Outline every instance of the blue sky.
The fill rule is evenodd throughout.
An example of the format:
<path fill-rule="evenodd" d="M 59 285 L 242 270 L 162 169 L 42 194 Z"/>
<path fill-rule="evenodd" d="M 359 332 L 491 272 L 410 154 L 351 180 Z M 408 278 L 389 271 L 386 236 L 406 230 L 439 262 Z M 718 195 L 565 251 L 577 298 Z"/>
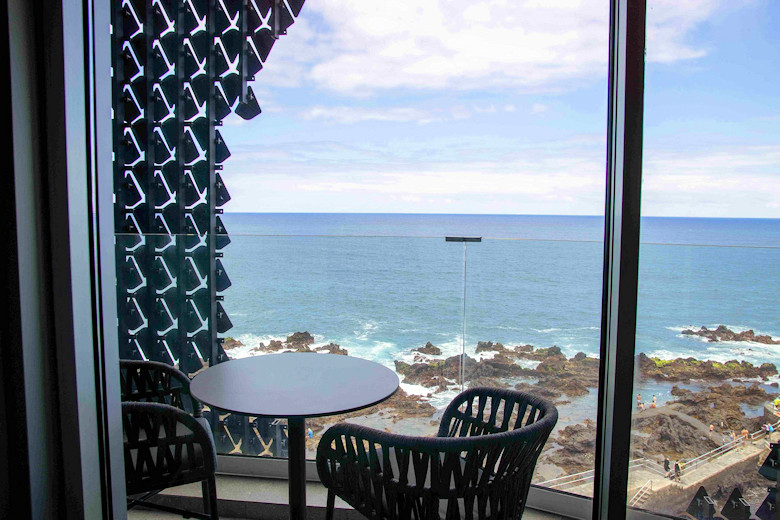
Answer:
<path fill-rule="evenodd" d="M 221 130 L 233 154 L 223 173 L 232 198 L 227 211 L 270 212 L 382 212 L 536 214 L 602 214 L 604 193 L 608 19 L 607 0 L 441 0 L 383 2 L 362 0 L 309 0 L 287 35 L 278 41 L 253 86 L 264 112 L 249 123 L 232 116 Z M 728 217 L 780 217 L 780 33 L 780 4 L 775 0 L 648 0 L 648 23 L 643 210 L 646 215 Z"/>

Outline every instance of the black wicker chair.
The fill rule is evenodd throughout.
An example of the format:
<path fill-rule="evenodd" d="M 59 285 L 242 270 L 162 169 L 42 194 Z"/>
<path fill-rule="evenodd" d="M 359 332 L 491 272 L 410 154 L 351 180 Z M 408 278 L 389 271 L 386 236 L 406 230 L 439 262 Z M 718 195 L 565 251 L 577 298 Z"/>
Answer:
<path fill-rule="evenodd" d="M 140 498 L 128 499 L 128 510 L 137 505 L 141 505 L 190 517 L 218 520 L 215 477 L 216 465 L 216 449 L 208 421 L 201 414 L 202 406 L 189 392 L 189 378 L 179 370 L 163 363 L 129 360 L 121 360 L 120 365 L 120 380 L 123 403 L 122 407 L 126 484 L 128 496 L 143 494 Z M 206 515 L 146 501 L 165 488 L 201 481 Z"/>
<path fill-rule="evenodd" d="M 320 479 L 328 490 L 327 520 L 332 520 L 336 495 L 368 518 L 396 520 L 472 519 L 515 520 L 522 516 L 536 461 L 558 418 L 557 410 L 550 402 L 519 391 L 488 388 L 473 388 L 460 393 L 446 408 L 436 437 L 413 437 L 394 434 L 352 424 L 337 424 L 325 432 L 318 446 L 316 462 Z"/>

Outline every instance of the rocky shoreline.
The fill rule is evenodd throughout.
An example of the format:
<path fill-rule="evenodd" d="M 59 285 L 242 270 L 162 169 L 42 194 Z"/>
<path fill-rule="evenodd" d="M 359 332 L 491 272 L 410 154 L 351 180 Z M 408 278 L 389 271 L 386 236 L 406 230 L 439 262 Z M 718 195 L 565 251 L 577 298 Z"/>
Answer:
<path fill-rule="evenodd" d="M 709 342 L 733 341 L 734 342 L 752 342 L 770 345 L 776 345 L 780 344 L 780 340 L 774 340 L 770 335 L 756 335 L 752 329 L 741 332 L 734 331 L 723 325 L 719 325 L 716 329 L 709 329 L 703 325 L 699 330 L 685 329 L 680 334 L 697 336 L 707 338 Z"/>
<path fill-rule="evenodd" d="M 657 408 L 635 412 L 632 431 L 632 458 L 643 457 L 661 461 L 665 455 L 675 459 L 693 458 L 716 448 L 726 432 L 747 429 L 755 432 L 763 423 L 763 416 L 747 417 L 744 407 L 760 407 L 778 394 L 766 391 L 759 383 L 776 387 L 777 366 L 766 362 L 759 366 L 736 360 L 721 362 L 691 358 L 663 359 L 640 353 L 637 357 L 638 383 L 666 384 L 672 399 Z M 567 406 L 577 398 L 597 393 L 600 361 L 582 352 L 568 358 L 558 346 L 508 345 L 486 341 L 477 343 L 473 355 L 463 355 L 463 377 L 467 386 L 487 386 L 517 389 L 538 395 L 554 402 L 565 417 Z M 314 433 L 314 438 L 307 441 L 312 449 L 325 429 L 334 423 L 349 420 L 362 420 L 395 431 L 435 432 L 440 411 L 429 402 L 443 392 L 457 392 L 460 388 L 460 355 L 444 356 L 441 348 L 429 342 L 408 351 L 407 361 L 395 360 L 395 369 L 404 384 L 420 386 L 426 390 L 421 396 L 400 389 L 391 399 L 369 409 L 333 417 L 315 419 L 308 422 Z M 549 440 L 539 461 L 536 481 L 592 469 L 594 464 L 596 427 L 592 419 L 573 424 L 561 422 Z M 349 351 L 334 343 L 312 348 L 316 340 L 309 332 L 294 332 L 283 341 L 274 340 L 251 349 L 250 355 L 283 352 L 324 352 L 349 356 Z M 741 341 L 769 344 L 780 344 L 769 336 L 756 335 L 753 331 L 735 332 L 723 326 L 713 329 L 684 330 L 681 334 L 704 337 L 711 341 Z M 245 346 L 233 338 L 225 338 L 223 346 L 229 357 L 232 349 Z M 717 438 L 709 436 L 709 424 L 716 426 Z M 679 386 L 694 383 L 694 389 Z"/>

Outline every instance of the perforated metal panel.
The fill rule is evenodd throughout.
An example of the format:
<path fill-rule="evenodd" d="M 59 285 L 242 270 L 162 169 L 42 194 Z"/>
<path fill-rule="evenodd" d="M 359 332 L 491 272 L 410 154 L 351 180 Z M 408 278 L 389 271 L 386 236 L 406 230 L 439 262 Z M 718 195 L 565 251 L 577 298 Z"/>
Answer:
<path fill-rule="evenodd" d="M 115 218 L 120 358 L 163 361 L 191 374 L 210 364 L 227 360 L 218 337 L 233 326 L 220 301 L 231 283 L 220 259 L 231 240 L 219 215 L 230 197 L 220 172 L 231 154 L 219 130 L 225 117 L 253 118 L 261 112 L 249 82 L 260 72 L 277 38 L 296 20 L 304 0 L 114 0 L 112 25 Z M 240 431 L 251 432 L 248 424 L 241 424 Z M 240 444 L 231 440 L 232 449 Z M 245 442 L 245 451 L 253 442 Z"/>

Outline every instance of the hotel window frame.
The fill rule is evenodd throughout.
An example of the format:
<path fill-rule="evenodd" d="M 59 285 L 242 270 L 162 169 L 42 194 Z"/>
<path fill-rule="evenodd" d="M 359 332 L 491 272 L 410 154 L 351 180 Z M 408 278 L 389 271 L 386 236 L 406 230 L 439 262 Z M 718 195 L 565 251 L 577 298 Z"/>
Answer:
<path fill-rule="evenodd" d="M 598 403 L 596 466 L 593 499 L 536 487 L 529 494 L 529 506 L 563 515 L 585 518 L 664 518 L 645 512 L 627 510 L 626 501 L 631 411 L 631 394 L 614 391 L 633 383 L 642 157 L 642 120 L 644 88 L 645 0 L 610 0 L 607 156 L 604 255 L 602 302 L 601 358 Z M 113 207 L 110 116 L 111 80 L 104 72 L 110 69 L 110 35 L 108 30 L 94 30 L 95 26 L 108 28 L 109 5 L 107 0 L 61 0 L 62 7 L 82 14 L 88 25 L 74 24 L 63 27 L 65 41 L 83 41 L 87 66 L 83 97 L 87 100 L 85 123 L 90 131 L 84 134 L 84 128 L 66 128 L 66 138 L 86 135 L 94 190 L 91 194 L 92 212 L 84 217 L 94 231 L 95 244 L 93 277 L 103 281 L 115 279 L 113 243 Z M 116 335 L 108 325 L 116 322 L 116 294 L 110 284 L 98 284 L 102 319 L 90 325 L 102 339 L 97 357 L 103 364 L 104 413 L 98 417 L 113 453 L 122 437 L 116 422 L 119 416 L 118 382 L 110 377 L 117 372 L 110 367 L 117 357 Z M 278 478 L 286 477 L 286 463 L 279 459 L 268 460 L 222 455 L 219 459 L 220 472 Z M 113 491 L 115 513 L 123 500 L 124 471 L 121 458 L 112 455 L 109 473 L 104 475 L 104 494 Z M 84 201 L 72 198 L 70 202 L 76 203 Z"/>

